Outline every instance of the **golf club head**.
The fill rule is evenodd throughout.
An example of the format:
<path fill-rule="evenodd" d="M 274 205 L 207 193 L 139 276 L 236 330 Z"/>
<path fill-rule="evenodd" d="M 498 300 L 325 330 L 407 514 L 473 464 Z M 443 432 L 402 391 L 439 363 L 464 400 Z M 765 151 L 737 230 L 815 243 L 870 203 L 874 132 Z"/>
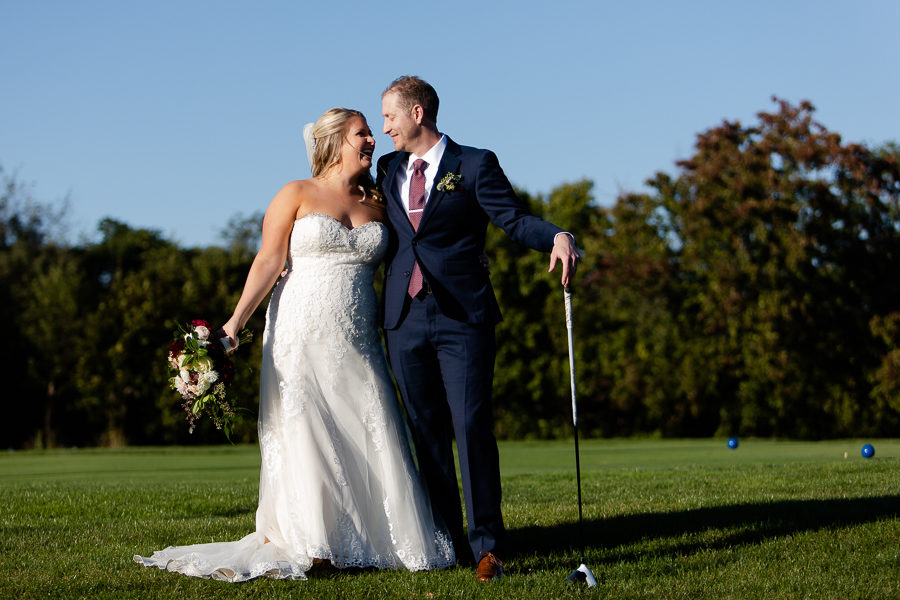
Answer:
<path fill-rule="evenodd" d="M 565 579 L 567 583 L 585 583 L 588 588 L 596 587 L 597 583 L 593 574 L 587 566 L 583 563 Z"/>

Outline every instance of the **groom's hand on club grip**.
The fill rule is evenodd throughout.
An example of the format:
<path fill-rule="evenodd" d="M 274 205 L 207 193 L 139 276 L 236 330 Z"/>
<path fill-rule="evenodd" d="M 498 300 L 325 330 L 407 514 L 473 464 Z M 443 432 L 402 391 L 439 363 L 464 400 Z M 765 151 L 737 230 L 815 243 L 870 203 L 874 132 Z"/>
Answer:
<path fill-rule="evenodd" d="M 557 261 L 562 262 L 562 273 L 561 282 L 564 287 L 569 287 L 575 275 L 577 267 L 577 262 L 581 255 L 576 246 L 574 240 L 574 236 L 566 232 L 556 234 L 553 248 L 550 255 L 550 266 L 547 272 L 552 272 L 555 268 Z"/>

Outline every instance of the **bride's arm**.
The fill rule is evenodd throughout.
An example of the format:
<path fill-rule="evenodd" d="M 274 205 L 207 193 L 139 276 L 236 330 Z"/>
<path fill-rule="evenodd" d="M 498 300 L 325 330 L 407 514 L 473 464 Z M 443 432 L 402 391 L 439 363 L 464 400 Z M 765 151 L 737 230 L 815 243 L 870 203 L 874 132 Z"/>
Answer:
<path fill-rule="evenodd" d="M 222 329 L 232 346 L 236 345 L 237 334 L 246 324 L 249 318 L 272 287 L 285 265 L 290 235 L 302 198 L 304 182 L 295 181 L 288 184 L 277 194 L 268 207 L 263 221 L 261 246 L 251 265 L 242 294 L 231 317 Z"/>

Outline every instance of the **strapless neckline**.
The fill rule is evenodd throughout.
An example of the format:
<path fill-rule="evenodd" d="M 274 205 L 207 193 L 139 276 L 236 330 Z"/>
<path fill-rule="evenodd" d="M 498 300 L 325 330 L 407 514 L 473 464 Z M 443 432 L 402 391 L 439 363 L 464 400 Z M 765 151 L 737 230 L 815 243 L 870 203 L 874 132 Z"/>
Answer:
<path fill-rule="evenodd" d="M 318 212 L 311 212 L 295 220 L 296 223 L 313 216 L 323 217 L 328 220 L 335 222 L 337 224 L 343 229 L 349 233 L 363 228 L 369 225 L 378 224 L 384 226 L 383 222 L 375 220 L 368 221 L 357 226 L 352 227 L 347 227 L 341 220 L 329 214 Z"/>

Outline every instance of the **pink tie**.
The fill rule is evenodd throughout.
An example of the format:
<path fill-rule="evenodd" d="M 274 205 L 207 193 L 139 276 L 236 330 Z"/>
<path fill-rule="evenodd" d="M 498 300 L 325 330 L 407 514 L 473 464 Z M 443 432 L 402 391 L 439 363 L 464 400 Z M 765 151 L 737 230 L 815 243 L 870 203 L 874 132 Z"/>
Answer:
<path fill-rule="evenodd" d="M 417 230 L 421 220 L 425 204 L 425 184 L 426 180 L 424 172 L 429 164 L 420 158 L 413 162 L 413 172 L 410 183 L 409 198 L 409 218 L 414 229 Z M 417 261 L 411 274 L 408 290 L 409 295 L 414 298 L 423 288 L 423 277 L 421 269 Z"/>

